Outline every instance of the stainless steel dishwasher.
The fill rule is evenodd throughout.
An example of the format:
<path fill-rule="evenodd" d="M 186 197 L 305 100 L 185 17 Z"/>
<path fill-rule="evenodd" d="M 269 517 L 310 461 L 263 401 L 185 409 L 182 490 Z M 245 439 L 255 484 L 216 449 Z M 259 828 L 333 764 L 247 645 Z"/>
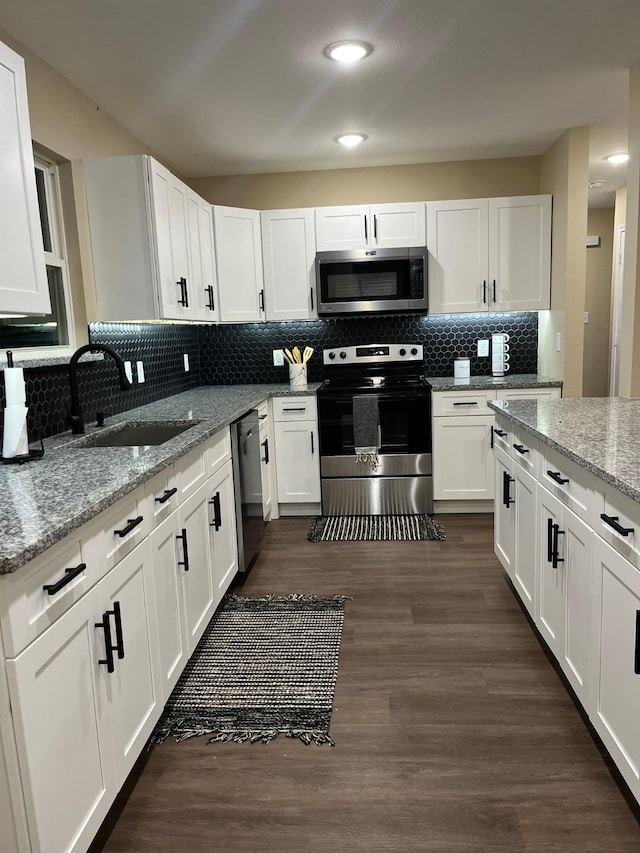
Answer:
<path fill-rule="evenodd" d="M 261 476 L 261 449 L 259 433 L 259 422 L 257 410 L 251 410 L 247 415 L 232 424 L 231 431 L 238 547 L 238 564 L 240 573 L 248 571 L 258 554 L 264 530 Z"/>

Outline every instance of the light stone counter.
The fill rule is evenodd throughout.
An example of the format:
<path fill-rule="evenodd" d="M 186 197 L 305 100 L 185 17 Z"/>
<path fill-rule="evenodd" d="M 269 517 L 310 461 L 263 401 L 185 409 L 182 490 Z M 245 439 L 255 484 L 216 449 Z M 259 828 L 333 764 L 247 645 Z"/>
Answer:
<path fill-rule="evenodd" d="M 194 421 L 196 425 L 162 445 L 142 448 L 123 447 L 109 448 L 80 447 L 83 436 L 73 436 L 69 433 L 45 440 L 45 457 L 20 465 L 0 465 L 0 574 L 13 572 L 181 457 L 187 452 L 271 396 L 302 396 L 315 393 L 320 383 L 312 383 L 305 389 L 291 389 L 289 385 L 245 385 L 201 387 L 110 417 L 104 429 L 123 422 Z M 101 430 L 87 426 L 86 435 L 94 435 Z"/>
<path fill-rule="evenodd" d="M 549 401 L 493 401 L 488 404 L 495 411 L 526 431 L 634 500 L 640 502 L 640 398 L 581 398 Z"/>

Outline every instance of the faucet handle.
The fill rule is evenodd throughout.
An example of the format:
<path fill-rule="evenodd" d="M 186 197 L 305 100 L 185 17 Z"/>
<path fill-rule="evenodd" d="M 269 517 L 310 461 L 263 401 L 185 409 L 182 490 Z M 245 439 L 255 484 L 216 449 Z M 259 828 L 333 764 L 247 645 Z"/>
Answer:
<path fill-rule="evenodd" d="M 102 412 L 98 411 L 96 414 L 96 426 L 101 427 L 105 425 L 105 419 L 111 415 L 111 413 Z"/>

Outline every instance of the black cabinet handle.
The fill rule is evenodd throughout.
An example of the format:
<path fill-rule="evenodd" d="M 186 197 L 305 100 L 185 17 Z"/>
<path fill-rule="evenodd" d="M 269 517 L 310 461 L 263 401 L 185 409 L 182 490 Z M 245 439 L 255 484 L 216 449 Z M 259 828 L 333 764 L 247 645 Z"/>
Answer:
<path fill-rule="evenodd" d="M 183 553 L 184 557 L 183 561 L 178 561 L 178 565 L 184 567 L 184 571 L 187 572 L 189 571 L 189 558 L 188 553 L 187 530 L 184 528 L 182 528 L 181 534 L 176 535 L 176 539 L 182 540 L 183 544 Z"/>
<path fill-rule="evenodd" d="M 306 411 L 306 407 L 289 408 L 284 408 L 284 406 L 282 412 L 304 412 Z"/>
<path fill-rule="evenodd" d="M 471 401 L 469 402 L 455 402 L 454 401 L 453 406 L 475 406 L 479 405 L 477 401 Z"/>
<path fill-rule="evenodd" d="M 510 484 L 516 480 L 511 477 L 507 471 L 503 471 L 503 505 L 508 508 L 511 504 L 516 502 L 510 495 Z"/>
<path fill-rule="evenodd" d="M 547 562 L 552 564 L 553 558 L 553 519 L 549 516 L 547 523 Z"/>
<path fill-rule="evenodd" d="M 123 528 L 119 530 L 115 530 L 114 534 L 122 538 L 129 534 L 134 528 L 141 524 L 143 520 L 143 516 L 139 516 L 134 519 L 127 519 L 127 525 Z"/>
<path fill-rule="evenodd" d="M 497 300 L 496 299 L 496 280 L 494 279 L 492 283 L 493 295 L 493 300 L 494 304 Z"/>
<path fill-rule="evenodd" d="M 558 484 L 563 485 L 568 483 L 571 481 L 567 478 L 563 478 L 560 472 L 556 471 L 547 470 L 547 475 Z"/>
<path fill-rule="evenodd" d="M 496 435 L 500 437 L 506 437 L 508 433 L 496 427 L 494 429 Z"/>
<path fill-rule="evenodd" d="M 265 420 L 268 416 L 268 414 L 263 414 L 258 416 L 259 420 Z"/>
<path fill-rule="evenodd" d="M 263 313 L 265 309 L 264 300 L 264 289 L 263 289 L 259 291 L 259 310 Z"/>
<path fill-rule="evenodd" d="M 566 533 L 559 528 L 559 524 L 555 523 L 552 526 L 553 533 L 552 552 L 552 568 L 557 569 L 559 563 L 564 562 L 564 558 L 560 558 L 558 552 L 558 537 Z"/>
<path fill-rule="evenodd" d="M 527 448 L 522 445 L 516 444 L 514 442 L 513 446 L 516 451 L 522 455 L 526 454 L 530 452 L 528 448 Z"/>
<path fill-rule="evenodd" d="M 483 304 L 486 304 L 487 287 L 487 283 L 484 279 L 482 283 L 483 292 L 483 296 L 482 300 Z"/>
<path fill-rule="evenodd" d="M 368 216 L 364 215 L 364 232 L 365 240 L 368 240 L 368 234 L 367 217 Z"/>
<path fill-rule="evenodd" d="M 50 595 L 54 595 L 62 589 L 86 569 L 86 563 L 81 563 L 77 566 L 72 568 L 65 568 L 65 576 L 64 576 L 54 584 L 49 584 L 43 585 L 43 591 L 46 591 Z"/>
<path fill-rule="evenodd" d="M 160 497 L 156 497 L 154 500 L 160 504 L 165 504 L 173 495 L 177 493 L 177 487 L 174 487 L 170 489 L 165 489 L 163 495 Z"/>
<path fill-rule="evenodd" d="M 124 649 L 122 625 L 120 603 L 116 600 L 113 604 L 113 610 L 107 612 L 107 618 L 111 615 L 113 615 L 115 620 L 116 640 L 116 645 L 112 650 L 117 651 L 118 659 L 124 659 L 125 655 Z"/>
<path fill-rule="evenodd" d="M 490 428 L 490 448 L 493 449 L 494 447 L 494 433 L 495 429 L 493 425 Z"/>
<path fill-rule="evenodd" d="M 187 283 L 186 278 L 181 277 L 177 283 L 178 286 L 180 287 L 181 297 L 176 303 L 186 308 L 190 307 L 189 306 L 188 298 Z"/>
<path fill-rule="evenodd" d="M 634 673 L 640 676 L 640 609 L 636 613 L 636 625 L 635 640 Z"/>
<path fill-rule="evenodd" d="M 214 296 L 213 287 L 214 286 L 210 285 L 204 288 L 204 290 L 208 297 L 208 301 L 206 306 L 209 311 L 215 311 Z"/>
<path fill-rule="evenodd" d="M 314 309 L 314 287 L 310 288 L 311 311 L 315 310 Z"/>
<path fill-rule="evenodd" d="M 98 664 L 107 666 L 107 673 L 113 673 L 115 669 L 114 664 L 113 652 L 114 648 L 112 644 L 111 630 L 108 611 L 103 614 L 102 622 L 95 623 L 95 628 L 101 628 L 104 630 L 105 644 L 105 650 L 106 658 L 98 660 Z"/>
<path fill-rule="evenodd" d="M 314 432 L 312 431 L 310 432 L 311 446 L 311 454 L 313 455 L 315 451 L 314 446 Z"/>
<path fill-rule="evenodd" d="M 634 532 L 634 528 L 624 528 L 619 522 L 619 516 L 610 516 L 602 512 L 599 517 L 609 526 L 622 536 L 626 537 Z"/>
<path fill-rule="evenodd" d="M 220 497 L 220 493 L 216 491 L 216 493 L 209 502 L 213 507 L 214 515 L 213 521 L 209 525 L 213 527 L 216 532 L 221 528 L 222 524 Z"/>
<path fill-rule="evenodd" d="M 264 452 L 265 454 L 261 461 L 265 462 L 265 464 L 269 464 L 269 451 L 268 438 L 267 438 L 261 443 L 264 448 Z"/>
<path fill-rule="evenodd" d="M 377 239 L 377 215 L 374 215 L 373 217 L 374 229 L 374 239 L 378 240 Z"/>

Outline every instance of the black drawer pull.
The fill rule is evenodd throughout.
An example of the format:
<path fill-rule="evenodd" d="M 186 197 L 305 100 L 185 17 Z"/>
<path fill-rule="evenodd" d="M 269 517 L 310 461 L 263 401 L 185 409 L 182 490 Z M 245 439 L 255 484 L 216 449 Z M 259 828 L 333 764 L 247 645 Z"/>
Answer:
<path fill-rule="evenodd" d="M 143 516 L 139 516 L 134 519 L 128 519 L 125 527 L 120 530 L 115 530 L 114 533 L 115 534 L 122 538 L 129 534 L 134 528 L 141 524 L 143 520 Z"/>
<path fill-rule="evenodd" d="M 486 280 L 483 280 L 482 284 L 483 294 L 482 300 L 483 304 L 486 304 L 487 298 L 486 300 L 487 294 L 487 284 Z"/>
<path fill-rule="evenodd" d="M 208 503 L 213 506 L 214 517 L 212 522 L 210 522 L 210 526 L 214 527 L 214 531 L 218 531 L 222 525 L 220 495 L 219 490 Z"/>
<path fill-rule="evenodd" d="M 266 438 L 261 444 L 264 448 L 265 455 L 261 459 L 265 464 L 269 464 L 270 459 L 269 456 L 269 447 L 268 438 Z"/>
<path fill-rule="evenodd" d="M 43 591 L 46 591 L 50 595 L 54 595 L 62 589 L 86 569 L 86 563 L 80 563 L 78 566 L 65 569 L 65 576 L 53 584 L 43 585 Z"/>
<path fill-rule="evenodd" d="M 165 504 L 171 497 L 177 493 L 177 487 L 173 487 L 172 489 L 166 489 L 161 497 L 156 497 L 154 500 L 160 504 Z"/>
<path fill-rule="evenodd" d="M 177 304 L 187 308 L 189 307 L 187 286 L 187 282 L 186 278 L 182 277 L 175 283 L 180 287 L 181 298 L 177 300 Z"/>
<path fill-rule="evenodd" d="M 454 401 L 453 406 L 475 406 L 479 405 L 477 401 L 471 401 L 469 402 L 455 402 Z"/>
<path fill-rule="evenodd" d="M 285 408 L 283 407 L 282 411 L 285 412 L 306 412 L 306 407 L 289 408 Z"/>
<path fill-rule="evenodd" d="M 115 668 L 114 663 L 113 652 L 114 648 L 112 644 L 111 630 L 108 611 L 103 614 L 103 621 L 95 624 L 95 628 L 101 628 L 104 630 L 105 642 L 105 648 L 106 658 L 97 660 L 100 665 L 107 665 L 107 673 L 113 673 Z"/>
<path fill-rule="evenodd" d="M 559 535 L 565 535 L 564 531 L 560 530 L 559 524 L 555 523 L 552 526 L 553 533 L 552 554 L 552 568 L 557 569 L 559 563 L 564 562 L 564 558 L 559 558 L 558 547 L 558 539 Z"/>
<path fill-rule="evenodd" d="M 187 530 L 184 528 L 182 528 L 181 534 L 176 535 L 176 539 L 182 540 L 183 544 L 183 553 L 184 557 L 183 561 L 178 561 L 178 565 L 184 567 L 184 571 L 187 572 L 189 571 L 189 558 L 188 553 Z"/>
<path fill-rule="evenodd" d="M 530 452 L 528 448 L 527 448 L 522 445 L 516 444 L 514 442 L 513 447 L 516 451 L 522 455 L 526 454 Z"/>
<path fill-rule="evenodd" d="M 563 478 L 560 472 L 556 471 L 547 470 L 547 475 L 553 480 L 560 485 L 568 484 L 571 481 L 567 478 Z"/>
<path fill-rule="evenodd" d="M 116 640 L 116 645 L 112 650 L 117 651 L 118 659 L 124 659 L 125 656 L 123 638 L 121 614 L 120 603 L 116 600 L 113 604 L 113 610 L 107 612 L 107 617 L 112 614 L 115 618 Z"/>
<path fill-rule="evenodd" d="M 494 430 L 495 434 L 502 438 L 507 436 L 507 434 L 505 431 L 501 430 L 494 426 Z"/>
<path fill-rule="evenodd" d="M 503 505 L 508 508 L 511 504 L 516 502 L 510 495 L 510 484 L 516 480 L 511 477 L 507 471 L 503 471 Z"/>
<path fill-rule="evenodd" d="M 547 562 L 552 564 L 553 558 L 553 519 L 549 516 L 547 523 Z"/>
<path fill-rule="evenodd" d="M 609 526 L 622 536 L 626 537 L 634 532 L 634 528 L 624 528 L 619 522 L 619 516 L 610 516 L 602 512 L 599 517 Z"/>
<path fill-rule="evenodd" d="M 494 437 L 495 427 L 492 425 L 490 428 L 490 448 L 493 449 L 494 447 Z"/>
<path fill-rule="evenodd" d="M 635 648 L 634 673 L 640 676 L 640 609 L 636 613 L 636 621 L 635 644 Z"/>
<path fill-rule="evenodd" d="M 263 420 L 267 418 L 268 416 L 268 414 L 263 414 L 258 416 L 259 420 Z"/>
<path fill-rule="evenodd" d="M 209 311 L 215 311 L 214 296 L 213 290 L 213 286 L 210 285 L 206 287 L 205 286 L 204 290 L 208 297 L 208 301 L 206 307 Z"/>

